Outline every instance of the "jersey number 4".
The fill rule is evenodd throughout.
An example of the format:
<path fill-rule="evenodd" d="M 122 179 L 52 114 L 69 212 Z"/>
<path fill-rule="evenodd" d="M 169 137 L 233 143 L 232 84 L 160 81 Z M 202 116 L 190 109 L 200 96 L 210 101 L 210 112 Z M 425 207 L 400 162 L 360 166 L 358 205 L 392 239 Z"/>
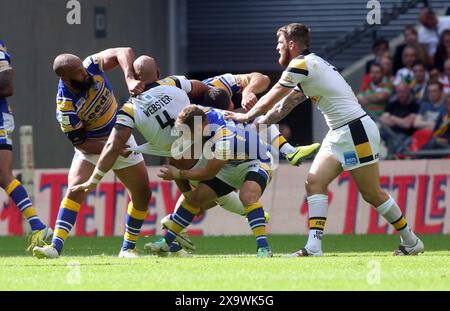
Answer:
<path fill-rule="evenodd" d="M 175 124 L 175 119 L 172 118 L 166 110 L 162 111 L 162 113 L 166 120 L 164 122 L 162 119 L 160 116 L 161 115 L 156 115 L 156 119 L 161 128 L 162 129 L 163 129 L 169 126 L 170 126 L 171 129 Z"/>

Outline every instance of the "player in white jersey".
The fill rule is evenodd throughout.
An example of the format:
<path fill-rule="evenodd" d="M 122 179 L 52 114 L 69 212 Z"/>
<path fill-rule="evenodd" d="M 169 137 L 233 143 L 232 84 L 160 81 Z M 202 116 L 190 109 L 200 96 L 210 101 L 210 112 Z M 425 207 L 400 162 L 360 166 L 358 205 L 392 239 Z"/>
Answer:
<path fill-rule="evenodd" d="M 395 200 L 380 187 L 378 159 L 379 155 L 380 137 L 377 126 L 364 111 L 359 104 L 351 88 L 335 68 L 323 59 L 309 51 L 309 28 L 302 24 L 294 23 L 282 27 L 277 31 L 278 42 L 277 49 L 280 55 L 279 63 L 286 68 L 277 84 L 246 114 L 228 113 L 229 117 L 239 122 L 247 122 L 261 115 L 267 114 L 258 120 L 258 123 L 269 124 L 275 123 L 282 119 L 296 106 L 310 97 L 322 112 L 330 129 L 311 167 L 305 184 L 309 209 L 309 236 L 306 246 L 292 255 L 295 256 L 319 256 L 323 254 L 321 242 L 327 215 L 328 204 L 327 187 L 344 170 L 349 171 L 365 201 L 376 207 L 377 212 L 397 229 L 401 237 L 400 245 L 393 255 L 416 255 L 424 251 L 424 246 L 421 240 L 412 232 Z"/>

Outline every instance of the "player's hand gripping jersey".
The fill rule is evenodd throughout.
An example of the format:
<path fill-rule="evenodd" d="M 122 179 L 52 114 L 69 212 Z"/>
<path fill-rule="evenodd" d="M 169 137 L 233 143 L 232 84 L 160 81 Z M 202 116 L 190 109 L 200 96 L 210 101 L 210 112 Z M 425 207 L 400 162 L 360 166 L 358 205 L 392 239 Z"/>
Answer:
<path fill-rule="evenodd" d="M 72 142 L 75 145 L 81 144 L 87 138 L 108 136 L 115 124 L 117 109 L 117 103 L 112 90 L 111 86 L 107 80 L 102 68 L 103 61 L 100 53 L 88 57 L 84 60 L 83 64 L 89 74 L 92 75 L 93 83 L 88 91 L 79 93 L 72 93 L 64 84 L 62 80 L 59 81 L 57 97 L 56 101 L 57 105 L 56 115 L 62 130 Z"/>

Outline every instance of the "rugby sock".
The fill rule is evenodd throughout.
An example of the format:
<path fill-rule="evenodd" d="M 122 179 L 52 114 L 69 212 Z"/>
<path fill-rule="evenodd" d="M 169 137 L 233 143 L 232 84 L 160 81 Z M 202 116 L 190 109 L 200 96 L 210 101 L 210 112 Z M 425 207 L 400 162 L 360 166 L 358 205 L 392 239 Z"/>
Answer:
<path fill-rule="evenodd" d="M 234 213 L 240 215 L 245 215 L 245 208 L 239 198 L 239 195 L 235 192 L 234 191 L 226 195 L 222 196 L 217 199 L 217 203 L 224 209 L 232 213 Z"/>
<path fill-rule="evenodd" d="M 412 231 L 406 221 L 399 207 L 393 198 L 389 196 L 388 200 L 376 208 L 377 212 L 385 218 L 388 222 L 392 224 L 399 233 L 403 240 L 406 245 L 413 245 L 417 242 L 417 237 Z"/>
<path fill-rule="evenodd" d="M 321 194 L 315 194 L 307 197 L 308 204 L 309 218 L 309 235 L 307 243 L 305 247 L 308 251 L 315 253 L 322 250 L 322 241 L 324 229 L 327 217 L 328 203 L 328 196 Z"/>
<path fill-rule="evenodd" d="M 35 208 L 34 208 L 25 188 L 22 185 L 17 179 L 14 179 L 5 189 L 6 192 L 11 198 L 19 209 L 21 213 L 27 220 L 30 226 L 32 231 L 44 229 L 46 227 L 41 221 L 37 215 Z"/>
<path fill-rule="evenodd" d="M 247 216 L 247 219 L 253 233 L 256 238 L 257 246 L 258 249 L 262 247 L 267 247 L 269 246 L 266 235 L 266 228 L 264 211 L 261 202 L 256 202 L 245 207 L 245 211 Z"/>
<path fill-rule="evenodd" d="M 171 246 L 177 235 L 185 228 L 190 225 L 194 218 L 200 211 L 200 210 L 189 205 L 187 202 L 183 201 L 182 205 L 170 216 L 173 221 L 170 227 L 167 231 L 164 237 L 165 241 L 166 241 L 167 245 Z"/>
<path fill-rule="evenodd" d="M 267 139 L 266 141 L 271 143 L 272 147 L 284 154 L 286 155 L 295 152 L 296 148 L 287 142 L 287 140 L 281 134 L 279 130 L 277 125 L 270 125 L 265 129 L 261 129 L 261 127 L 260 126 L 259 134 L 260 138 Z"/>
<path fill-rule="evenodd" d="M 142 226 L 145 219 L 147 215 L 148 209 L 144 211 L 139 210 L 135 209 L 131 201 L 128 205 L 126 220 L 126 230 L 124 234 L 123 243 L 121 250 L 124 251 L 128 249 L 135 249 L 136 243 Z"/>
<path fill-rule="evenodd" d="M 75 223 L 77 215 L 80 209 L 80 204 L 68 198 L 64 198 L 61 203 L 59 211 L 55 225 L 55 228 L 53 237 L 52 244 L 60 255 L 64 244 L 64 243 L 70 231 Z"/>

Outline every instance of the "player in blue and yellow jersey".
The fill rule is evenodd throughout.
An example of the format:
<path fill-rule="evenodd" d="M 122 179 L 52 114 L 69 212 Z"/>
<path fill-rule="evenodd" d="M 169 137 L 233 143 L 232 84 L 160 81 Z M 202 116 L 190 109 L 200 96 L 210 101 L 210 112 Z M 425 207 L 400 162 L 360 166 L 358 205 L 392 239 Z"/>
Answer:
<path fill-rule="evenodd" d="M 20 210 L 21 213 L 28 222 L 31 228 L 30 243 L 28 250 L 32 250 L 34 246 L 42 246 L 45 242 L 50 240 L 52 235 L 52 230 L 41 222 L 31 201 L 26 190 L 17 179 L 13 176 L 12 169 L 13 158 L 11 134 L 14 129 L 14 121 L 12 112 L 6 98 L 13 95 L 13 69 L 11 65 L 11 59 L 4 43 L 0 39 L 0 187 L 4 189 Z"/>
<path fill-rule="evenodd" d="M 87 181 L 91 174 L 103 176 L 106 172 L 94 170 L 100 154 L 105 144 L 111 144 L 106 141 L 115 124 L 118 107 L 111 87 L 104 72 L 112 69 L 120 65 L 124 73 L 126 82 L 130 93 L 137 94 L 143 91 L 144 87 L 143 83 L 135 79 L 133 67 L 134 53 L 131 48 L 112 48 L 88 57 L 83 62 L 77 56 L 69 54 L 62 54 L 56 57 L 53 67 L 55 72 L 60 79 L 56 101 L 57 105 L 56 115 L 62 130 L 75 148 L 75 153 L 71 166 L 68 178 L 69 187 Z M 112 167 L 115 173 L 128 190 L 131 200 L 127 210 L 126 223 L 126 230 L 119 257 L 136 257 L 135 246 L 141 227 L 145 219 L 151 194 L 148 185 L 148 177 L 146 167 L 142 155 L 131 153 L 117 158 Z M 33 251 L 34 255 L 39 258 L 55 258 L 60 255 L 65 241 L 75 222 L 81 203 L 85 200 L 87 193 L 83 191 L 67 191 L 61 204 L 56 223 L 52 244 L 44 247 L 35 247 Z M 127 142 L 128 146 L 136 146 L 134 139 L 131 135 Z"/>
<path fill-rule="evenodd" d="M 203 151 L 198 163 L 192 168 L 187 170 L 182 170 L 170 165 L 164 167 L 158 176 L 166 180 L 196 180 L 201 182 L 183 201 L 172 217 L 173 221 L 162 240 L 145 245 L 149 250 L 159 255 L 180 255 L 179 246 L 173 242 L 177 237 L 192 221 L 195 216 L 205 209 L 220 196 L 239 189 L 239 198 L 244 206 L 244 211 L 250 226 L 256 238 L 258 257 L 271 257 L 272 253 L 266 237 L 265 213 L 259 200 L 271 178 L 271 164 L 270 146 L 261 141 L 253 125 L 239 126 L 233 121 L 225 121 L 222 110 L 194 105 L 190 105 L 181 111 L 176 121 L 183 134 L 188 133 L 189 140 L 193 141 L 194 149 L 196 144 L 200 144 Z M 197 133 L 202 133 L 207 136 L 196 137 Z"/>
<path fill-rule="evenodd" d="M 241 106 L 245 111 L 249 111 L 258 101 L 257 95 L 265 91 L 268 87 L 270 83 L 269 77 L 257 72 L 243 74 L 235 74 L 227 73 L 206 79 L 201 81 L 210 87 L 203 100 L 203 105 L 215 107 L 224 110 L 234 110 L 234 105 L 231 99 L 235 94 L 242 94 Z M 272 125 L 267 130 L 265 134 L 270 138 L 273 147 L 278 149 L 290 164 L 297 166 L 301 164 L 301 162 L 314 156 L 321 144 L 316 143 L 311 145 L 293 147 L 281 134 L 276 126 Z"/>

